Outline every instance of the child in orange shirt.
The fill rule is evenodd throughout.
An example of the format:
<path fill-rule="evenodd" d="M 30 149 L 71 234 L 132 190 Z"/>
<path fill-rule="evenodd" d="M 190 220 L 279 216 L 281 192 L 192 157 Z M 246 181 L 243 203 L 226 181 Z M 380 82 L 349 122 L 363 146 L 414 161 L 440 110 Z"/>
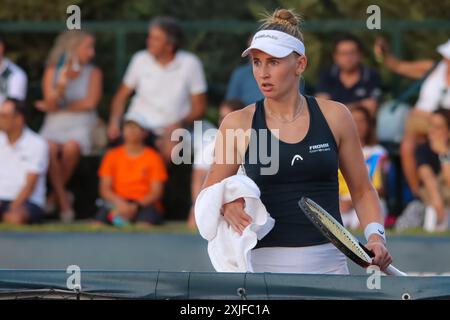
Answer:
<path fill-rule="evenodd" d="M 145 146 L 144 142 L 147 134 L 145 119 L 137 113 L 128 113 L 125 117 L 123 132 L 124 144 L 108 151 L 103 159 L 98 173 L 100 178 L 100 194 L 104 203 L 96 219 L 103 222 L 118 225 L 128 224 L 130 222 L 139 222 L 147 224 L 162 224 L 162 207 L 160 201 L 163 194 L 164 184 L 168 178 L 164 162 L 156 150 Z"/>

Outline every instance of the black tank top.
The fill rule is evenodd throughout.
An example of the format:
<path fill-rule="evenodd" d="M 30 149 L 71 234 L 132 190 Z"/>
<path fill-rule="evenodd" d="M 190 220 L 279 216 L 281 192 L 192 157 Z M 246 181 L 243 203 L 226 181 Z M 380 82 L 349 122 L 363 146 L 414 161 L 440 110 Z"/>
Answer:
<path fill-rule="evenodd" d="M 337 221 L 342 222 L 339 207 L 338 182 L 338 148 L 332 132 L 315 99 L 309 96 L 305 96 L 310 116 L 310 121 L 308 131 L 304 139 L 297 143 L 287 143 L 278 139 L 267 128 L 264 109 L 264 100 L 258 101 L 256 107 L 252 122 L 252 133 L 250 137 L 250 142 L 245 154 L 245 160 L 243 165 L 246 175 L 253 179 L 260 189 L 261 193 L 261 199 L 267 210 L 275 220 L 275 225 L 271 232 L 258 242 L 256 247 L 299 247 L 322 244 L 329 242 L 308 219 L 299 207 L 298 202 L 302 196 L 307 196 L 316 202 L 331 214 Z M 271 143 L 278 143 L 279 155 L 279 164 L 277 173 L 271 175 L 261 174 L 261 169 L 271 167 L 274 163 L 268 163 L 266 155 L 272 158 Z M 260 153 L 262 145 L 267 149 Z M 256 149 L 258 155 L 255 159 Z M 272 160 L 276 157 L 274 153 Z M 260 133 L 265 131 L 265 135 Z"/>

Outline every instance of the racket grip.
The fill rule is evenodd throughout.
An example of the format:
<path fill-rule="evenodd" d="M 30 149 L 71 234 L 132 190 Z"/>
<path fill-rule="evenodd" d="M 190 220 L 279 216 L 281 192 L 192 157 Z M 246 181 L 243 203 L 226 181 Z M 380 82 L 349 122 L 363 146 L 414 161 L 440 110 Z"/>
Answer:
<path fill-rule="evenodd" d="M 395 267 L 393 265 L 389 265 L 385 271 L 386 274 L 392 276 L 408 276 L 407 274 L 399 270 Z"/>

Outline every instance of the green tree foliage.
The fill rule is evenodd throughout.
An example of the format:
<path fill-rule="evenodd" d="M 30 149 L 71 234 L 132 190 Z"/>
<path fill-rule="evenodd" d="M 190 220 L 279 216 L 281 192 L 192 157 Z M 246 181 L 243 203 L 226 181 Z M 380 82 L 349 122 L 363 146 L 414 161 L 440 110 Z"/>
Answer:
<path fill-rule="evenodd" d="M 230 21 L 229 25 L 219 30 L 208 31 L 201 27 L 187 30 L 185 48 L 198 54 L 202 60 L 206 71 L 210 89 L 210 104 L 217 105 L 223 97 L 230 74 L 237 65 L 246 61 L 239 57 L 253 28 L 241 28 L 232 21 L 245 21 L 256 24 L 264 12 L 269 12 L 278 7 L 293 8 L 303 17 L 306 30 L 310 21 L 322 21 L 340 19 L 365 21 L 367 17 L 366 9 L 368 5 L 375 4 L 381 7 L 382 27 L 384 21 L 408 20 L 419 21 L 426 19 L 447 19 L 450 11 L 450 0 L 432 0 L 428 1 L 414 0 L 236 0 L 221 1 L 201 0 L 129 0 L 125 1 L 107 0 L 54 0 L 50 1 L 38 0 L 0 0 L 0 21 L 11 21 L 19 23 L 34 21 L 63 21 L 67 18 L 66 9 L 68 5 L 75 4 L 81 7 L 82 21 L 107 21 L 115 20 L 125 23 L 133 21 L 147 21 L 158 15 L 171 15 L 176 17 L 182 22 L 199 22 Z M 4 33 L 8 44 L 8 56 L 23 66 L 29 75 L 31 84 L 31 97 L 35 98 L 40 94 L 39 86 L 45 59 L 53 43 L 56 33 L 30 31 L 18 33 Z M 338 31 L 316 32 L 304 30 L 309 64 L 305 77 L 310 85 L 315 83 L 319 69 L 331 63 L 332 41 Z M 448 39 L 449 31 L 418 30 L 404 33 L 402 39 L 402 55 L 408 59 L 431 58 L 440 58 L 435 50 L 436 45 Z M 97 33 L 97 56 L 96 63 L 104 70 L 106 97 L 102 103 L 105 117 L 111 95 L 117 87 L 115 56 L 115 31 Z M 391 34 L 381 30 L 355 30 L 353 33 L 360 37 L 366 48 L 366 62 L 376 66 L 371 50 L 375 36 L 384 35 L 389 38 Z M 126 62 L 134 52 L 145 47 L 146 28 L 138 32 L 127 34 L 126 41 Z M 384 70 L 385 79 L 390 75 Z"/>

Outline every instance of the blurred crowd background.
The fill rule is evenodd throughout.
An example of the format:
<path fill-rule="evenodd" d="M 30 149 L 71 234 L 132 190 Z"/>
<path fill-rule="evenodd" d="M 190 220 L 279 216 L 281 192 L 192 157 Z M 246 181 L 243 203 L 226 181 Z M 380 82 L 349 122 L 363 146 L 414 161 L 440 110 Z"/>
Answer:
<path fill-rule="evenodd" d="M 217 127 L 226 114 L 254 102 L 262 97 L 251 76 L 251 64 L 240 56 L 264 12 L 280 7 L 295 9 L 305 19 L 302 28 L 309 62 L 300 89 L 305 94 L 332 99 L 346 104 L 354 116 L 372 180 L 381 197 L 387 226 L 400 230 L 419 227 L 431 231 L 447 230 L 450 201 L 450 143 L 450 44 L 449 1 L 424 2 L 420 1 L 246 0 L 214 1 L 198 0 L 62 1 L 22 1 L 0 0 L 0 136 L 0 211 L 3 222 L 15 224 L 86 220 L 120 226 L 132 223 L 159 224 L 172 220 L 182 220 L 195 229 L 192 206 L 208 168 L 207 164 L 196 160 L 193 165 L 174 165 L 169 158 L 174 145 L 168 139 L 173 129 L 184 128 L 192 133 L 194 120 L 204 120 L 203 130 Z M 341 211 L 345 225 L 355 229 L 359 227 L 343 177 L 340 176 Z M 65 31 L 68 5 L 79 5 L 82 31 Z M 366 25 L 367 6 L 377 4 L 381 10 L 381 30 L 369 30 Z M 206 160 L 212 151 L 207 147 L 202 150 L 192 150 L 192 157 Z M 152 78 L 144 70 L 152 70 Z"/>

